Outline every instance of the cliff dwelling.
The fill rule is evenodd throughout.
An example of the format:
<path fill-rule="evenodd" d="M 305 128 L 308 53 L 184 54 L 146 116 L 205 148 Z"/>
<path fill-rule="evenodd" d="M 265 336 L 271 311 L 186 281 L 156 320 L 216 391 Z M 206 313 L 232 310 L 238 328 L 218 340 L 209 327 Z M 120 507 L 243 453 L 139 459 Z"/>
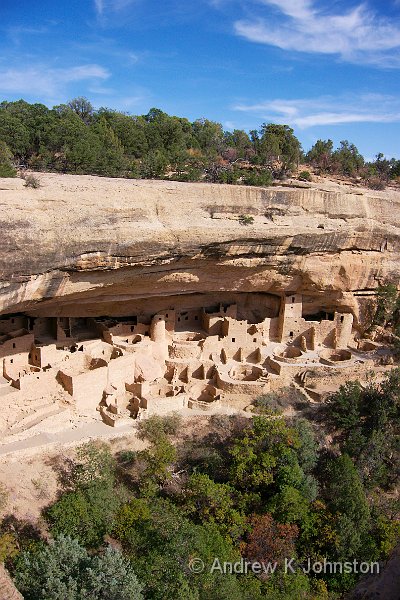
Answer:
<path fill-rule="evenodd" d="M 0 391 L 2 397 L 4 434 L 20 433 L 50 416 L 60 414 L 68 408 L 83 416 L 100 418 L 109 426 L 117 427 L 150 414 L 185 409 L 208 410 L 241 401 L 247 404 L 254 398 L 292 384 L 299 385 L 311 399 L 320 401 L 321 397 L 315 389 L 307 389 L 307 376 L 318 371 L 331 379 L 334 372 L 343 377 L 344 371 L 357 367 L 367 369 L 386 360 L 385 349 L 360 337 L 353 325 L 353 315 L 334 309 L 310 314 L 301 294 L 294 292 L 282 295 L 251 293 L 210 294 L 149 299 L 141 303 L 142 311 L 128 316 L 71 317 L 67 316 L 39 317 L 23 314 L 4 316 L 0 319 L 0 357 L 2 364 Z"/>

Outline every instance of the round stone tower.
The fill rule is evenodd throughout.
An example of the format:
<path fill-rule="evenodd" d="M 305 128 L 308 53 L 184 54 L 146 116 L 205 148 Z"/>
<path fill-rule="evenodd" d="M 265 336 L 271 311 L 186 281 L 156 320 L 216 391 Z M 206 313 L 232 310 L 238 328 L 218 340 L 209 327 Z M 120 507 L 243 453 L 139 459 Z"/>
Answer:
<path fill-rule="evenodd" d="M 165 342 L 166 337 L 165 316 L 160 314 L 154 316 L 151 322 L 150 333 L 151 340 L 155 342 Z"/>

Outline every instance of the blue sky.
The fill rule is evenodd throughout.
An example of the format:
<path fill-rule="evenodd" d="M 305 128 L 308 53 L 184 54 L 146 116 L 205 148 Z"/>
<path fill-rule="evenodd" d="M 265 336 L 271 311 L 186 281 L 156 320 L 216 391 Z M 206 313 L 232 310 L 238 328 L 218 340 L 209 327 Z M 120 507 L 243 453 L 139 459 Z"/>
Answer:
<path fill-rule="evenodd" d="M 257 129 L 263 122 L 287 123 L 292 126 L 306 150 L 319 138 L 331 138 L 337 145 L 342 138 L 351 140 L 368 159 L 378 152 L 400 159 L 400 0 L 367 0 L 363 3 L 347 0 L 60 0 L 0 0 L 0 99 L 12 100 L 22 98 L 52 106 L 81 95 L 88 97 L 96 107 L 107 106 L 135 114 L 145 114 L 152 106 L 191 119 L 205 117 L 222 122 L 225 128 Z"/>

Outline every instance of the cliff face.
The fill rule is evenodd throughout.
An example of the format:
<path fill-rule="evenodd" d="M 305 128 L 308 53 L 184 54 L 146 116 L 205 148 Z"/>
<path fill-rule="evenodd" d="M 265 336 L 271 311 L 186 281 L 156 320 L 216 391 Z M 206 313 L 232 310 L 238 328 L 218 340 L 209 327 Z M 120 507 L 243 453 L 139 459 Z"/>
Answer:
<path fill-rule="evenodd" d="M 325 182 L 302 188 L 276 187 L 265 189 L 234 186 L 127 180 L 80 176 L 39 174 L 42 187 L 36 190 L 24 188 L 22 180 L 0 179 L 1 224 L 0 251 L 0 313 L 24 312 L 38 316 L 75 315 L 124 315 L 166 296 L 227 292 L 268 292 L 274 294 L 297 291 L 303 294 L 306 312 L 340 307 L 352 312 L 361 323 L 366 297 L 381 283 L 400 280 L 400 192 L 376 192 Z M 238 215 L 253 215 L 254 223 L 246 226 L 239 224 Z"/>

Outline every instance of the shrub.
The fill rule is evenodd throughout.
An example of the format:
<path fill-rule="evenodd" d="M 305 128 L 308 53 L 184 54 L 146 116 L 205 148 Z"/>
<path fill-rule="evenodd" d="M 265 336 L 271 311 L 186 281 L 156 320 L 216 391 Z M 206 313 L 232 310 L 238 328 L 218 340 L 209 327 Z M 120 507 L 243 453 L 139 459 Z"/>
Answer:
<path fill-rule="evenodd" d="M 146 439 L 153 443 L 157 442 L 166 435 L 175 435 L 181 426 L 182 422 L 182 416 L 175 412 L 165 416 L 154 415 L 138 423 L 138 435 L 139 439 Z"/>
<path fill-rule="evenodd" d="M 7 559 L 11 559 L 18 554 L 18 544 L 15 534 L 8 532 L 4 532 L 0 537 L 0 562 L 4 563 Z"/>
<path fill-rule="evenodd" d="M 368 180 L 368 186 L 369 188 L 374 190 L 381 191 L 385 190 L 386 186 L 384 181 L 378 177 L 373 177 Z"/>
<path fill-rule="evenodd" d="M 309 171 L 305 170 L 299 173 L 298 178 L 300 181 L 304 181 L 311 182 L 312 180 L 311 174 Z"/>
<path fill-rule="evenodd" d="M 7 503 L 9 494 L 8 495 L 8 491 L 4 484 L 0 482 L 0 511 L 3 511 Z"/>
<path fill-rule="evenodd" d="M 256 412 L 261 413 L 261 414 L 276 411 L 280 412 L 285 409 L 292 406 L 298 409 L 300 409 L 308 405 L 300 391 L 293 387 L 286 386 L 278 391 L 280 392 L 272 392 L 262 395 L 255 399 L 253 403 L 256 408 Z"/>
<path fill-rule="evenodd" d="M 89 486 L 95 483 L 101 483 L 112 487 L 115 479 L 115 474 L 116 462 L 107 444 L 99 442 L 88 442 L 78 447 L 76 454 L 76 461 L 73 467 L 71 476 L 73 487 L 82 488 Z"/>
<path fill-rule="evenodd" d="M 261 187 L 266 186 L 270 186 L 273 180 L 272 174 L 267 170 L 260 171 L 254 170 L 243 175 L 243 181 L 244 185 L 251 186 L 259 186 Z"/>
<path fill-rule="evenodd" d="M 218 176 L 218 183 L 233 184 L 237 184 L 237 181 L 239 177 L 239 172 L 235 169 L 225 169 L 220 172 Z"/>
<path fill-rule="evenodd" d="M 247 215 L 240 215 L 238 218 L 238 220 L 240 224 L 245 226 L 250 225 L 254 223 L 254 217 Z"/>
<path fill-rule="evenodd" d="M 30 174 L 24 178 L 25 180 L 25 184 L 24 182 L 25 187 L 31 188 L 33 189 L 37 189 L 42 186 L 41 185 L 39 178 L 34 175 Z"/>

